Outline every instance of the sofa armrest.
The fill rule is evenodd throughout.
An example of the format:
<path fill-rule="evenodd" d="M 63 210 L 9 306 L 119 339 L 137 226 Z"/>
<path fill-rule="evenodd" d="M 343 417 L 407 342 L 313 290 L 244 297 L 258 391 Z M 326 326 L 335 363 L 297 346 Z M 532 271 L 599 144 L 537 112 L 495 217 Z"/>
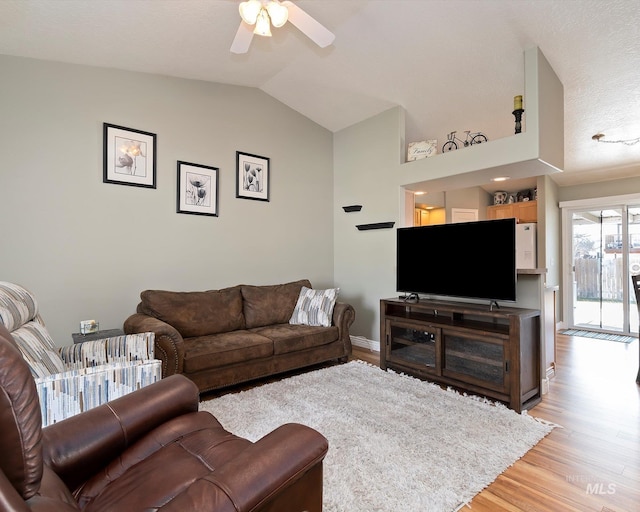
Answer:
<path fill-rule="evenodd" d="M 171 419 L 198 410 L 199 394 L 197 386 L 189 379 L 179 374 L 155 383 L 110 402 L 47 427 L 43 429 L 43 459 L 65 483 L 72 491 L 82 482 L 105 466 L 120 453 L 153 429 Z"/>
<path fill-rule="evenodd" d="M 124 332 L 128 334 L 146 332 L 153 332 L 155 336 L 155 358 L 162 360 L 162 374 L 164 378 L 174 374 L 179 374 L 183 373 L 184 361 L 184 344 L 182 336 L 174 327 L 163 321 L 147 315 L 139 313 L 135 313 L 125 320 L 123 328 Z"/>
<path fill-rule="evenodd" d="M 351 338 L 350 340 L 349 328 L 353 323 L 355 319 L 355 310 L 351 305 L 346 303 L 336 302 L 334 308 L 332 324 L 338 327 L 339 337 L 345 345 L 345 352 L 348 356 L 352 351 Z"/>

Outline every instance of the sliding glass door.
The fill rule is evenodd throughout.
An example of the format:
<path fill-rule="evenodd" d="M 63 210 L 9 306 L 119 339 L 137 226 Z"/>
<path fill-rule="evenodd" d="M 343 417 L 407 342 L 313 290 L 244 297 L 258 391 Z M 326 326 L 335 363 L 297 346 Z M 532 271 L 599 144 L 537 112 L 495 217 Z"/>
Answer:
<path fill-rule="evenodd" d="M 631 273 L 640 274 L 640 206 L 628 206 L 624 205 L 571 211 L 572 268 L 573 281 L 572 306 L 572 325 L 577 328 L 627 334 L 638 331 L 638 314 L 630 277 Z"/>

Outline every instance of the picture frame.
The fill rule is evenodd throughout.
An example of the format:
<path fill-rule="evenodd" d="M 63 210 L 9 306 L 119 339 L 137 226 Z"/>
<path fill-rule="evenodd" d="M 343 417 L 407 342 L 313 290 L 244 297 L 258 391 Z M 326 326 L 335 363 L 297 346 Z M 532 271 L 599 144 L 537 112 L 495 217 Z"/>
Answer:
<path fill-rule="evenodd" d="M 151 188 L 156 188 L 156 134 L 112 124 L 104 123 L 103 128 L 103 152 L 103 182 L 117 184 Z"/>
<path fill-rule="evenodd" d="M 218 194 L 219 168 L 193 163 L 182 161 L 177 161 L 177 206 L 176 213 L 213 216 L 218 217 Z"/>
<path fill-rule="evenodd" d="M 240 198 L 266 201 L 270 201 L 270 158 L 238 151 L 236 153 L 236 198 Z"/>
<path fill-rule="evenodd" d="M 407 155 L 407 162 L 409 162 L 433 156 L 437 153 L 437 139 L 430 139 L 422 141 L 412 142 L 408 144 Z"/>

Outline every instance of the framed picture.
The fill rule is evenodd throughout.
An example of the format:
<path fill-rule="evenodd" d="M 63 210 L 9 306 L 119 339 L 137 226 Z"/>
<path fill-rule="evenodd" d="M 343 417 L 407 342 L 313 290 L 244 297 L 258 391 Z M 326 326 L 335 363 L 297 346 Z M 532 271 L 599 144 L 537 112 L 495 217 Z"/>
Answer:
<path fill-rule="evenodd" d="M 156 188 L 156 134 L 109 124 L 104 122 L 104 161 L 103 182 L 151 188 Z"/>
<path fill-rule="evenodd" d="M 256 155 L 240 152 L 236 152 L 236 158 L 237 162 L 236 171 L 237 174 L 236 179 L 236 198 L 242 198 L 269 201 L 270 163 L 270 159 Z"/>
<path fill-rule="evenodd" d="M 197 164 L 179 161 L 177 163 L 177 213 L 183 213 L 201 215 L 218 216 L 218 168 Z"/>
<path fill-rule="evenodd" d="M 413 161 L 425 158 L 431 157 L 437 153 L 437 139 L 430 139 L 424 141 L 412 142 L 408 144 L 407 157 L 407 162 Z"/>

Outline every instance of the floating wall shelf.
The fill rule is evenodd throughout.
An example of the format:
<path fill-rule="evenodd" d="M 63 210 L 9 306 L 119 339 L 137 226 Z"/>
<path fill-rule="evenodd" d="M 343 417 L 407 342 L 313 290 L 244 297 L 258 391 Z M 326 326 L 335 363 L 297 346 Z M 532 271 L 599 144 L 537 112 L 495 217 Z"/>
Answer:
<path fill-rule="evenodd" d="M 342 207 L 345 212 L 356 212 L 361 211 L 362 207 L 362 205 L 351 205 L 347 206 L 344 206 Z"/>
<path fill-rule="evenodd" d="M 383 222 L 379 223 L 374 223 L 368 224 L 356 225 L 357 229 L 361 231 L 363 230 L 382 229 L 386 229 L 391 228 L 394 226 L 395 222 Z"/>

